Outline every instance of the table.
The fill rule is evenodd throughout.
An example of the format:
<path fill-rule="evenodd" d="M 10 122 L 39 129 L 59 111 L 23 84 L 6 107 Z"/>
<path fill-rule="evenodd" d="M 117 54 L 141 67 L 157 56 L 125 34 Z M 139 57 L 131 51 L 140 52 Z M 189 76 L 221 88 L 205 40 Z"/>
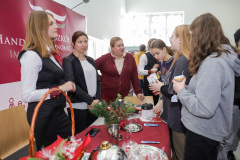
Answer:
<path fill-rule="evenodd" d="M 157 127 L 145 127 L 143 124 L 147 122 L 141 122 L 139 119 L 137 120 L 138 124 L 142 125 L 143 129 L 140 132 L 132 133 L 132 135 L 131 139 L 139 144 L 142 142 L 140 141 L 158 141 L 161 143 L 159 144 L 150 144 L 153 146 L 157 147 L 161 149 L 164 147 L 164 151 L 165 151 L 169 158 L 169 160 L 171 159 L 170 140 L 169 130 L 168 125 L 164 122 L 153 122 L 159 124 L 159 126 Z M 92 128 L 99 128 L 100 130 L 96 136 L 95 137 L 91 137 L 91 142 L 87 148 L 86 152 L 90 153 L 97 147 L 101 145 L 102 141 L 108 141 L 108 135 L 107 130 L 105 125 L 92 125 L 80 133 L 76 135 L 77 140 L 79 138 L 81 138 L 83 141 L 85 138 L 85 134 Z M 122 128 L 120 132 L 123 136 L 123 140 L 121 142 L 120 140 L 118 146 L 122 147 L 123 142 L 130 140 L 125 138 L 125 132 Z"/>

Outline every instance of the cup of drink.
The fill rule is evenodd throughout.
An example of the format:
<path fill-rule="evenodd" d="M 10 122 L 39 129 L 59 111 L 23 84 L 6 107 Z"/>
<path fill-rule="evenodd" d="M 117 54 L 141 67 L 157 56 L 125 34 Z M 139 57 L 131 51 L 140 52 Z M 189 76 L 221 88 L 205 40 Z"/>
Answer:
<path fill-rule="evenodd" d="M 151 71 L 151 73 L 156 73 L 157 72 L 157 68 L 152 68 Z"/>
<path fill-rule="evenodd" d="M 184 75 L 178 75 L 180 76 L 175 76 L 174 79 L 175 80 L 179 82 L 182 82 L 185 77 Z"/>

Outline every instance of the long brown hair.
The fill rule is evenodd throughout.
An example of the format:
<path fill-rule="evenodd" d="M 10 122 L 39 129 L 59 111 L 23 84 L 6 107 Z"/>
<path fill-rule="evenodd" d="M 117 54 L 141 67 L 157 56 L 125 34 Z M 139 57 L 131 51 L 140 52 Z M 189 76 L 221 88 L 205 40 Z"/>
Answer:
<path fill-rule="evenodd" d="M 171 49 L 167 46 L 166 46 L 165 42 L 160 39 L 155 39 L 155 41 L 154 39 L 150 45 L 151 50 L 152 48 L 156 48 L 161 49 L 161 50 L 165 47 L 168 54 L 172 56 L 174 54 L 172 50 L 173 49 Z"/>
<path fill-rule="evenodd" d="M 49 23 L 48 16 L 49 15 L 53 17 L 54 18 L 52 15 L 44 11 L 34 11 L 29 14 L 26 26 L 26 33 L 25 42 L 22 49 L 25 50 L 36 50 L 40 53 L 41 57 L 46 58 L 50 57 L 50 55 L 47 50 L 47 45 L 50 49 L 50 51 L 56 52 L 58 53 L 57 49 L 55 47 L 54 39 L 51 39 L 48 34 Z"/>
<path fill-rule="evenodd" d="M 151 47 L 151 43 L 155 40 L 156 40 L 156 38 L 153 38 L 149 39 L 147 46 L 147 48 L 149 51 Z"/>
<path fill-rule="evenodd" d="M 179 51 L 176 51 L 175 55 L 174 53 L 174 58 L 173 62 L 171 66 L 173 66 L 177 60 L 180 56 L 181 55 L 185 56 L 188 60 L 189 58 L 191 45 L 190 47 L 190 34 L 189 25 L 180 25 L 176 27 L 173 32 L 175 35 L 175 36 L 179 38 L 180 42 L 180 44 Z"/>
<path fill-rule="evenodd" d="M 236 53 L 238 53 L 238 57 L 240 57 L 239 51 L 233 46 L 231 45 L 229 40 L 228 39 L 224 34 L 220 23 L 216 17 L 210 13 L 206 13 L 201 15 L 194 20 L 190 26 L 190 29 L 192 33 L 191 42 L 191 49 L 189 63 L 189 69 L 191 76 L 195 75 L 198 71 L 200 66 L 204 60 L 206 58 L 214 52 L 218 53 L 216 57 L 220 57 L 223 52 L 230 54 L 230 51 L 226 50 L 227 49 L 222 48 L 221 44 L 227 44 L 231 46 Z"/>

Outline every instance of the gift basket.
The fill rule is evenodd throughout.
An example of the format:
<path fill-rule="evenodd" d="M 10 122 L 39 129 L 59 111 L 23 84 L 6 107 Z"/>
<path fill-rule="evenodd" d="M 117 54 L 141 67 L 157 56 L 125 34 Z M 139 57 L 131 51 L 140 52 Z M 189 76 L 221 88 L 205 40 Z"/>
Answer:
<path fill-rule="evenodd" d="M 74 136 L 75 132 L 75 126 L 74 113 L 70 99 L 66 94 L 66 93 L 61 90 L 57 88 L 52 88 L 54 89 L 51 89 L 46 93 L 44 95 L 37 105 L 34 111 L 30 129 L 29 140 L 29 148 L 30 156 L 24 157 L 19 160 L 32 160 L 37 159 L 50 160 L 54 159 L 67 160 L 80 160 L 83 156 L 86 149 L 91 140 L 90 141 L 90 136 L 88 135 L 83 142 L 79 140 L 76 140 Z M 37 114 L 39 110 L 39 109 L 47 96 L 51 93 L 56 91 L 60 92 L 65 96 L 70 107 L 72 124 L 72 136 L 69 141 L 62 139 L 59 135 L 57 139 L 57 140 L 50 145 L 40 151 L 36 153 L 35 154 L 34 141 L 34 131 Z"/>

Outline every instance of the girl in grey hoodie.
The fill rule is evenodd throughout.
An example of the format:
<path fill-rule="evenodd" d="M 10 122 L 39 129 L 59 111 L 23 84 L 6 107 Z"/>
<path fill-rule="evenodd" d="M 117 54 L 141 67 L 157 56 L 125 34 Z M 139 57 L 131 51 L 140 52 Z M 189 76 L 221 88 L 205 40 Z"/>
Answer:
<path fill-rule="evenodd" d="M 189 70 L 192 77 L 188 86 L 185 88 L 185 79 L 181 82 L 173 81 L 173 87 L 182 104 L 182 110 L 181 112 L 182 116 L 181 120 L 187 129 L 186 136 L 185 160 L 213 160 L 217 159 L 218 149 L 219 144 L 226 138 L 231 131 L 232 121 L 232 116 L 234 93 L 235 75 L 240 75 L 240 59 L 239 61 L 240 54 L 238 50 L 230 44 L 229 40 L 225 37 L 220 23 L 215 16 L 209 13 L 201 15 L 194 20 L 190 26 L 192 36 L 191 41 L 191 46 L 192 50 L 190 54 L 189 63 Z"/>

